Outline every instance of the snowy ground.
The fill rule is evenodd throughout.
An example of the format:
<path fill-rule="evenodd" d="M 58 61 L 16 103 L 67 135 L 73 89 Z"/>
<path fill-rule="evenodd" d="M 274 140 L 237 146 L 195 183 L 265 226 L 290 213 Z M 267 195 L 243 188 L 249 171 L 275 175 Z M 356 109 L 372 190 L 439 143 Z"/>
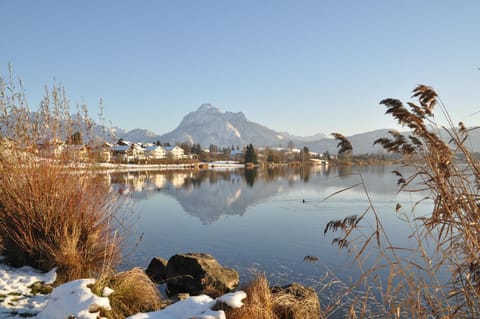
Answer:
<path fill-rule="evenodd" d="M 87 286 L 93 283 L 95 279 L 83 279 L 72 281 L 54 288 L 51 294 L 45 295 L 39 294 L 35 295 L 30 287 L 37 282 L 42 282 L 46 284 L 53 283 L 56 278 L 55 269 L 47 273 L 42 273 L 29 267 L 12 268 L 0 263 L 0 319 L 7 318 L 23 318 L 30 317 L 42 319 L 64 319 L 69 318 L 86 319 L 96 319 L 98 315 L 98 306 L 109 309 L 110 305 L 107 296 L 113 291 L 104 290 L 105 297 L 95 296 Z M 217 300 L 225 303 L 234 308 L 242 307 L 242 301 L 247 295 L 241 291 L 231 294 L 227 294 L 215 300 L 205 295 L 198 296 L 189 298 L 171 305 L 163 310 L 150 313 L 143 313 L 134 315 L 129 319 L 182 319 L 186 318 L 211 319 L 226 319 L 223 311 L 211 311 Z"/>

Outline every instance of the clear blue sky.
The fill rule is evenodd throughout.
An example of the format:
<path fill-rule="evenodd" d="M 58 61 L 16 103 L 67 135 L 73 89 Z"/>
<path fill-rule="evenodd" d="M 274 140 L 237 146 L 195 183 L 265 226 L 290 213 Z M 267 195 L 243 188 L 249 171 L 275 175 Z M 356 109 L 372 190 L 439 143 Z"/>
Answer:
<path fill-rule="evenodd" d="M 251 120 L 277 130 L 299 135 L 338 132 L 349 134 L 393 126 L 394 122 L 383 114 L 384 108 L 377 103 L 384 97 L 408 98 L 413 87 L 421 82 L 437 89 L 455 121 L 463 120 L 469 127 L 480 123 L 480 98 L 480 1 L 387 1 L 341 1 L 220 0 L 122 1 L 14 1 L 0 0 L 1 33 L 0 52 L 0 74 L 5 77 L 9 61 L 13 64 L 16 74 L 24 81 L 31 108 L 36 109 L 41 99 L 45 84 L 51 85 L 54 79 L 65 87 L 73 108 L 83 100 L 87 103 L 92 113 L 96 113 L 99 99 L 103 98 L 106 117 L 115 125 L 128 129 L 140 127 L 162 134 L 174 129 L 188 112 L 194 111 L 203 103 L 211 103 L 224 110 L 244 113 Z"/>

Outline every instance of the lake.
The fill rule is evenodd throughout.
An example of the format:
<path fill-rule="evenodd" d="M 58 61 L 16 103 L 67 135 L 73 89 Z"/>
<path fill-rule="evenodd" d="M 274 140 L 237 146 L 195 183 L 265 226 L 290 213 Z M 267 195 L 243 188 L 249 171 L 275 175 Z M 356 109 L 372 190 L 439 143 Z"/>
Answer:
<path fill-rule="evenodd" d="M 397 244 L 405 246 L 416 245 L 408 242 L 406 238 L 411 232 L 405 223 L 401 222 L 395 212 L 396 203 L 401 203 L 403 207 L 410 207 L 415 200 L 412 194 L 397 194 L 397 179 L 391 172 L 399 167 L 390 166 L 346 167 L 313 166 L 302 168 L 283 167 L 272 169 L 248 170 L 241 169 L 227 170 L 179 171 L 113 173 L 109 175 L 111 183 L 135 202 L 135 210 L 138 218 L 132 240 L 141 239 L 123 267 L 139 266 L 146 267 L 153 256 L 160 256 L 167 259 L 176 253 L 203 252 L 211 254 L 223 265 L 238 270 L 242 284 L 249 281 L 256 272 L 265 272 L 272 284 L 287 284 L 295 281 L 315 287 L 321 287 L 320 280 L 327 272 L 346 282 L 358 279 L 359 271 L 346 250 L 331 244 L 338 233 L 329 233 L 324 236 L 324 229 L 328 221 L 362 213 L 369 205 L 366 190 L 392 241 Z M 360 224 L 359 233 L 367 234 L 373 224 L 373 218 L 366 218 Z M 361 185 L 341 192 L 325 200 L 334 193 L 362 182 L 365 188 Z M 319 260 L 313 263 L 304 260 L 306 255 L 315 257 Z M 372 261 L 366 260 L 366 266 Z"/>

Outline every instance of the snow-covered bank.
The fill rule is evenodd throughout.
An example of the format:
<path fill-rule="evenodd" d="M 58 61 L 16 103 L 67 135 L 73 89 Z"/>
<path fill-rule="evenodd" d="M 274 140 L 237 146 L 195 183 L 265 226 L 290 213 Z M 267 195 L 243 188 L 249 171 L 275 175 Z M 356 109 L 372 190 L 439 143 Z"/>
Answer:
<path fill-rule="evenodd" d="M 56 273 L 55 269 L 47 273 L 42 273 L 30 267 L 14 268 L 0 264 L 0 318 L 23 318 L 27 315 L 35 315 L 45 308 L 50 298 L 48 295 L 35 295 L 30 287 L 37 282 L 42 282 L 46 284 L 50 284 L 54 282 L 56 278 Z"/>
<path fill-rule="evenodd" d="M 42 319 L 64 319 L 72 316 L 78 319 L 97 319 L 99 314 L 99 307 L 110 310 L 110 304 L 107 297 L 101 297 L 92 293 L 88 285 L 94 283 L 95 279 L 82 279 L 69 282 L 54 288 L 50 295 L 35 295 L 30 287 L 37 282 L 42 282 L 49 285 L 56 280 L 56 273 L 55 269 L 47 273 L 42 273 L 30 267 L 14 268 L 0 264 L 0 319 L 7 318 L 20 319 L 18 318 L 32 317 Z M 225 314 L 222 310 L 215 311 L 210 309 L 219 301 L 233 308 L 242 307 L 242 300 L 246 298 L 245 292 L 239 291 L 234 293 L 227 294 L 217 299 L 213 299 L 205 295 L 191 297 L 173 304 L 160 311 L 148 313 L 140 313 L 128 318 L 133 319 L 174 319 L 193 318 L 225 319 Z"/>

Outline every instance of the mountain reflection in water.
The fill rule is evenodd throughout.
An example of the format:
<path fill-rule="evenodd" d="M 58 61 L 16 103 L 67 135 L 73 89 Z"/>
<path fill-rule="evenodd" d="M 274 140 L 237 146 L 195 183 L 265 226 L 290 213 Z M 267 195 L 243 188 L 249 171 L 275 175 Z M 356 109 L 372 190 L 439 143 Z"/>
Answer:
<path fill-rule="evenodd" d="M 203 224 L 213 223 L 225 215 L 244 215 L 248 207 L 262 202 L 275 195 L 288 192 L 294 188 L 311 188 L 310 184 L 334 191 L 343 187 L 349 187 L 358 181 L 351 166 L 332 167 L 316 166 L 306 166 L 304 167 L 280 167 L 265 169 L 208 170 L 194 171 L 141 171 L 122 173 L 113 173 L 109 175 L 111 183 L 116 186 L 121 193 L 128 193 L 138 199 L 146 199 L 158 192 L 174 197 L 182 207 L 185 212 L 200 219 Z M 388 173 L 392 169 L 385 171 L 385 166 L 376 166 L 368 169 L 369 174 L 376 173 L 380 176 L 387 176 L 384 183 L 377 182 L 369 186 L 370 192 L 392 194 L 395 190 L 395 185 Z M 326 198 L 329 194 L 320 190 Z"/>

